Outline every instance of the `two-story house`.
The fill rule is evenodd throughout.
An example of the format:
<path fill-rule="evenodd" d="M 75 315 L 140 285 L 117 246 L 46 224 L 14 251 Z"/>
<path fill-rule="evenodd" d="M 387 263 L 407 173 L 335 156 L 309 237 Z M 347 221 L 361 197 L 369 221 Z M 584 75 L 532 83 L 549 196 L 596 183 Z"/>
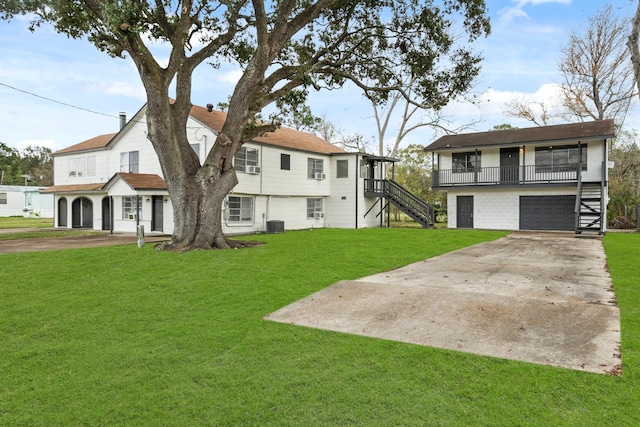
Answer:
<path fill-rule="evenodd" d="M 386 177 L 395 160 L 358 153 L 349 153 L 312 134 L 282 127 L 273 132 L 244 144 L 233 160 L 239 183 L 225 199 L 223 211 L 223 231 L 228 234 L 242 234 L 259 232 L 329 227 L 336 228 L 361 228 L 385 226 L 389 218 L 384 215 L 388 199 L 396 196 L 382 193 L 389 183 Z M 54 169 L 54 185 L 45 191 L 55 195 L 55 227 L 84 228 L 132 233 L 142 224 L 146 231 L 171 234 L 173 230 L 173 209 L 156 153 L 146 135 L 146 108 L 144 107 L 128 122 L 121 114 L 121 130 L 117 133 L 99 136 L 53 153 Z M 205 107 L 192 106 L 187 126 L 188 137 L 201 162 L 205 159 L 226 119 L 226 114 L 215 110 L 209 105 Z M 432 216 L 413 212 L 429 224 Z"/>
<path fill-rule="evenodd" d="M 602 233 L 606 230 L 606 215 L 608 175 L 608 153 L 614 133 L 613 119 L 581 123 L 443 136 L 424 149 L 434 154 L 433 189 L 447 191 L 448 223 L 449 228 L 467 228 L 521 230 L 568 230 L 580 233 L 587 231 Z"/>

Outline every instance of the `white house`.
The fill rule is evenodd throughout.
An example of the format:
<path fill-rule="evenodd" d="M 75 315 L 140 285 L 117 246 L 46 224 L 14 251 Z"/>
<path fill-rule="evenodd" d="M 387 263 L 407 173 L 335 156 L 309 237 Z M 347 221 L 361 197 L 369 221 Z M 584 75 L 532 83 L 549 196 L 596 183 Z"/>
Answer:
<path fill-rule="evenodd" d="M 272 231 L 329 227 L 336 228 L 360 228 L 384 226 L 386 201 L 398 199 L 397 192 L 385 194 L 385 189 L 395 186 L 391 180 L 384 179 L 394 160 L 360 153 L 349 153 L 311 134 L 282 127 L 274 132 L 246 143 L 233 159 L 239 183 L 226 198 L 223 214 L 223 231 L 228 234 L 239 234 Z M 133 232 L 142 224 L 146 231 L 171 234 L 173 230 L 173 209 L 156 153 L 146 137 L 145 106 L 128 123 L 121 114 L 121 130 L 117 133 L 99 136 L 53 153 L 54 171 L 54 185 L 45 191 L 55 195 L 55 227 L 78 228 Z M 205 159 L 226 119 L 226 114 L 212 109 L 210 105 L 206 108 L 193 106 L 187 126 L 188 137 L 201 162 Z M 430 217 L 412 206 L 413 215 L 430 222 Z"/>
<path fill-rule="evenodd" d="M 50 194 L 40 194 L 40 191 L 46 189 L 46 187 L 8 185 L 0 185 L 0 217 L 18 216 L 31 217 L 53 218 L 53 196 Z"/>
<path fill-rule="evenodd" d="M 611 140 L 614 136 L 614 124 L 611 119 L 590 122 L 530 128 L 504 130 L 444 136 L 426 147 L 425 151 L 434 153 L 437 164 L 433 172 L 433 189 L 447 191 L 448 213 L 448 227 L 453 228 L 471 228 L 517 230 L 568 230 L 580 233 L 587 231 L 602 233 L 606 230 L 606 206 L 608 202 L 608 155 Z"/>

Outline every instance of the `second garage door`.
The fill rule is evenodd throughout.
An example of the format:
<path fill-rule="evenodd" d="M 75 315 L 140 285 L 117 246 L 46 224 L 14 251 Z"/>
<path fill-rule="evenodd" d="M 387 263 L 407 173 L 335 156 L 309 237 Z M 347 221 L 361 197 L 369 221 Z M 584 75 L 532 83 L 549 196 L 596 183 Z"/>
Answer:
<path fill-rule="evenodd" d="M 563 230 L 570 231 L 574 230 L 575 224 L 575 215 L 574 213 L 576 196 L 520 196 L 520 229 L 527 230 Z"/>

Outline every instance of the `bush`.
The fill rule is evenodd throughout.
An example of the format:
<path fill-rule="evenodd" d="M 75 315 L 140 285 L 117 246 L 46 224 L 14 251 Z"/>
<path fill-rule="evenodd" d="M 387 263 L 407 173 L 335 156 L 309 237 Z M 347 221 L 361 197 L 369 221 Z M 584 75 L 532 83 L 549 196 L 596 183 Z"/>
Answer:
<path fill-rule="evenodd" d="M 636 223 L 632 220 L 624 217 L 616 217 L 611 220 L 609 224 L 609 228 L 614 229 L 632 229 L 636 227 Z"/>

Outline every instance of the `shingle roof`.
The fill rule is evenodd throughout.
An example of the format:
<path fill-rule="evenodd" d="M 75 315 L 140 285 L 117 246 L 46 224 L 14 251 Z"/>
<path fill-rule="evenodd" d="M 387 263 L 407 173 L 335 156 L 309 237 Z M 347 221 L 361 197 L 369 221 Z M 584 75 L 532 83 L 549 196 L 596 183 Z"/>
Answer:
<path fill-rule="evenodd" d="M 64 185 L 52 186 L 47 188 L 40 191 L 42 193 L 63 193 L 86 192 L 101 192 L 104 184 L 102 183 L 93 183 L 89 184 L 82 184 Z"/>
<path fill-rule="evenodd" d="M 280 127 L 275 131 L 264 136 L 254 138 L 253 141 L 264 144 L 324 154 L 344 153 L 344 150 L 312 134 L 284 127 Z M 214 110 L 210 112 L 206 108 L 198 106 L 193 106 L 190 113 L 191 117 L 199 121 L 216 132 L 220 132 L 225 122 L 227 117 L 226 113 Z M 53 155 L 104 148 L 108 146 L 117 133 L 100 135 L 90 139 L 54 152 Z"/>
<path fill-rule="evenodd" d="M 501 145 L 531 144 L 545 142 L 555 142 L 567 140 L 581 140 L 610 138 L 614 137 L 614 123 L 611 119 L 588 122 L 528 128 L 500 130 L 484 132 L 452 135 L 443 136 L 425 148 L 425 151 L 439 151 L 460 148 L 466 148 Z"/>
<path fill-rule="evenodd" d="M 260 137 L 253 138 L 253 141 L 264 144 L 307 151 L 324 154 L 344 153 L 344 150 L 330 143 L 323 139 L 312 134 L 285 127 L 280 127 L 273 132 Z M 190 115 L 215 131 L 220 132 L 226 120 L 227 115 L 226 113 L 214 110 L 210 112 L 205 108 L 193 105 Z"/>
<path fill-rule="evenodd" d="M 155 174 L 146 174 L 130 173 L 118 172 L 113 177 L 118 176 L 134 190 L 167 190 L 166 182 L 159 176 Z M 107 183 L 105 187 L 109 184 Z"/>
<path fill-rule="evenodd" d="M 115 133 L 106 134 L 97 136 L 90 139 L 71 146 L 64 148 L 53 153 L 55 155 L 70 152 L 82 151 L 94 149 L 102 148 L 106 147 L 109 143 L 117 134 Z"/>

